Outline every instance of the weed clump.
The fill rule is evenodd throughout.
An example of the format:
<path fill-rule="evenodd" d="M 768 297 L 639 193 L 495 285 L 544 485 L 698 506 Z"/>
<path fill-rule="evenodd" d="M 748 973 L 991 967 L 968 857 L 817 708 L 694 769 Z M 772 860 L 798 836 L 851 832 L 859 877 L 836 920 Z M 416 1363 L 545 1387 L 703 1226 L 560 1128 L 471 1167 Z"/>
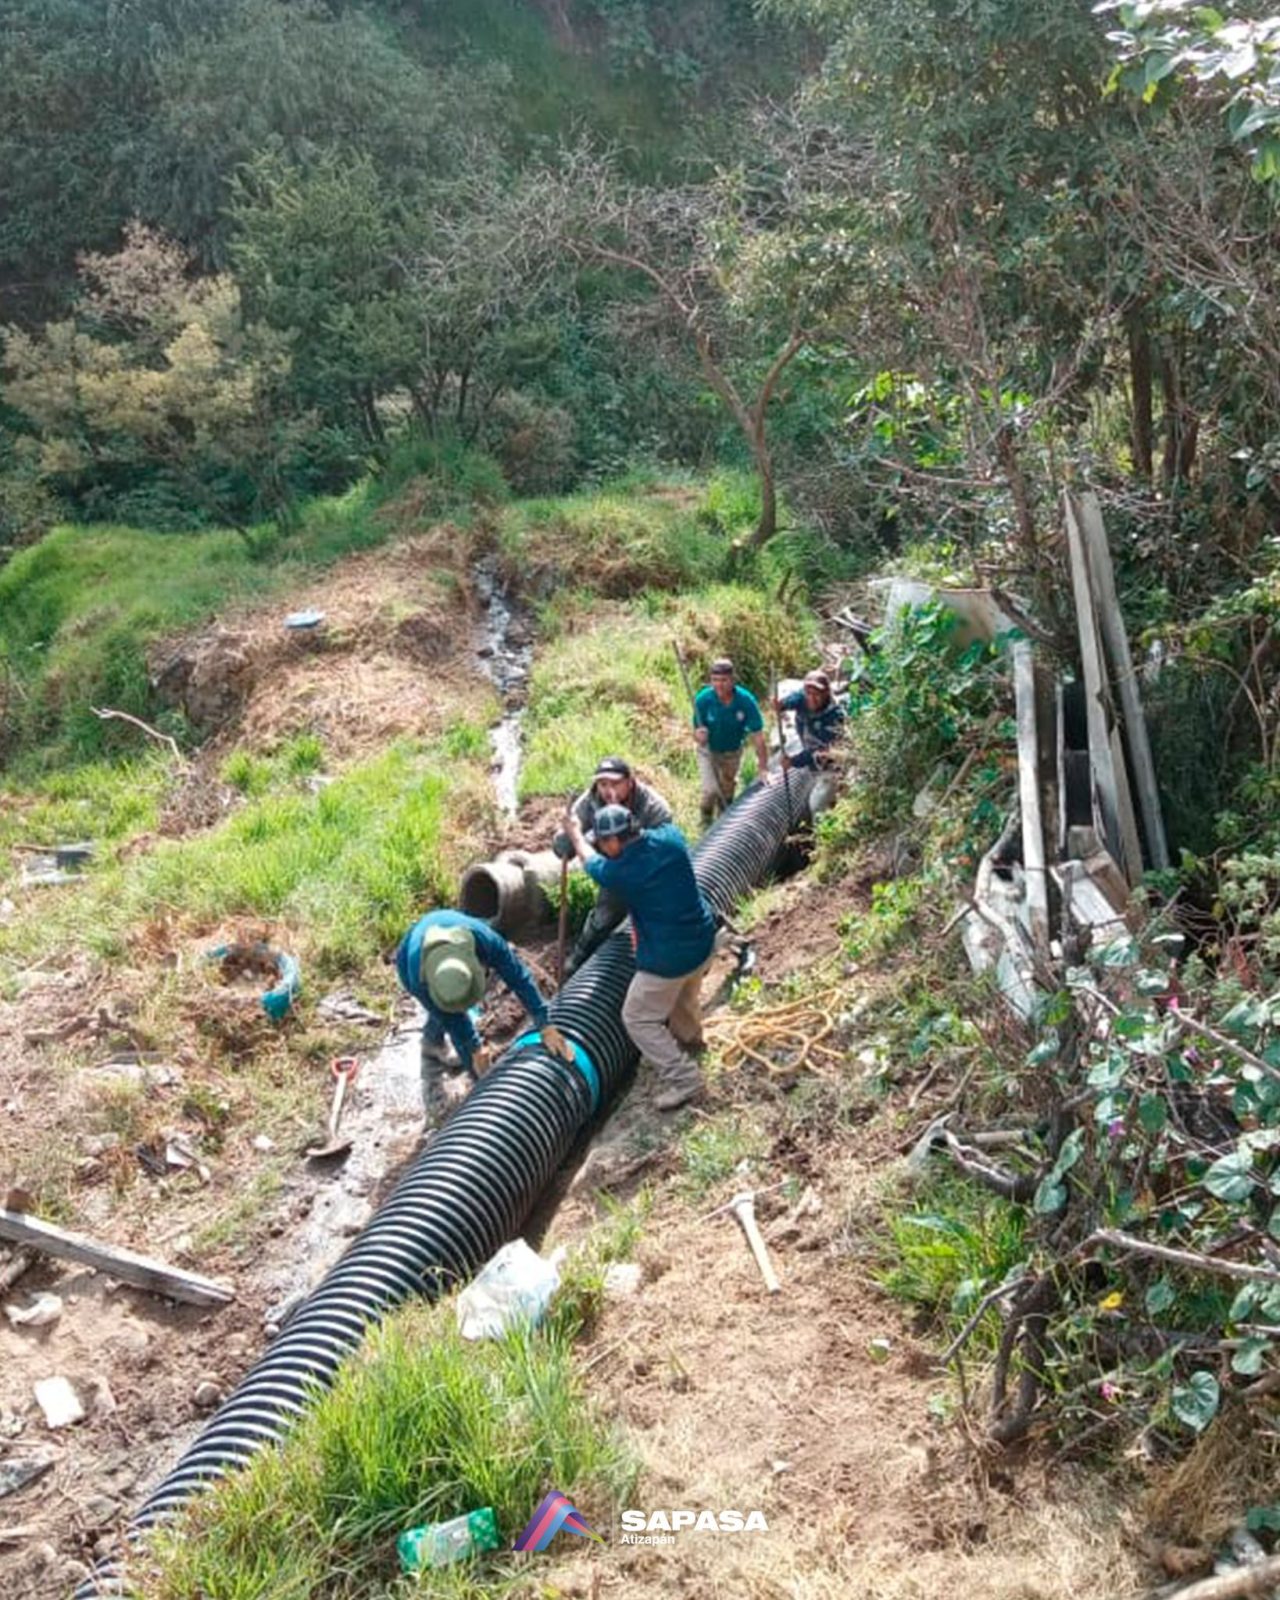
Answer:
<path fill-rule="evenodd" d="M 143 1600 L 179 1600 L 179 1596 L 265 1593 L 300 1600 L 325 1592 L 362 1593 L 390 1572 L 394 1542 L 400 1530 L 490 1506 L 507 1547 L 550 1486 L 570 1495 L 590 1524 L 603 1525 L 634 1482 L 637 1466 L 587 1402 L 572 1362 L 572 1338 L 584 1315 L 575 1291 L 540 1330 L 519 1329 L 498 1342 L 467 1343 L 456 1330 L 452 1306 L 411 1305 L 379 1327 L 279 1447 L 267 1450 L 195 1503 L 132 1562 L 130 1576 Z M 500 1582 L 511 1557 L 493 1556 L 484 1576 Z"/>

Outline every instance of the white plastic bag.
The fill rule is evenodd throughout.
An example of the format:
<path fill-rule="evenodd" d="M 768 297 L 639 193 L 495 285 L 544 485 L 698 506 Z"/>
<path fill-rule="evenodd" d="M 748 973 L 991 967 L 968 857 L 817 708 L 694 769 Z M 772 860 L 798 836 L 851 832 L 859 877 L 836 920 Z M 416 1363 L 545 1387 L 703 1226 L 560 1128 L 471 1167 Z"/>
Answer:
<path fill-rule="evenodd" d="M 545 1261 L 520 1237 L 502 1247 L 457 1298 L 457 1316 L 461 1334 L 466 1339 L 498 1338 L 522 1319 L 534 1325 L 540 1322 L 561 1279 L 555 1260 Z"/>

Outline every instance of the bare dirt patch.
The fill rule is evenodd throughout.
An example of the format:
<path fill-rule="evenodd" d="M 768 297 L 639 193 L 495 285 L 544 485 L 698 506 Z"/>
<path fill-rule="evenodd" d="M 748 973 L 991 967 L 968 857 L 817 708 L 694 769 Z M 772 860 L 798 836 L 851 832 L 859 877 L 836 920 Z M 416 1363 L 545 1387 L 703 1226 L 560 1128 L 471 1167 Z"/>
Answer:
<path fill-rule="evenodd" d="M 165 642 L 152 652 L 152 672 L 161 694 L 209 737 L 202 765 L 237 745 L 270 750 L 300 731 L 319 734 L 331 759 L 342 761 L 375 751 L 402 734 L 430 738 L 454 716 L 483 704 L 487 695 L 473 658 L 479 610 L 469 571 L 470 541 L 454 529 L 443 528 L 352 558 L 290 595 L 290 602 L 246 607 L 222 617 L 207 628 Z M 313 630 L 286 628 L 286 614 L 323 611 L 324 621 Z"/>
<path fill-rule="evenodd" d="M 783 1290 L 769 1296 L 737 1222 L 729 1215 L 708 1218 L 678 1196 L 679 1166 L 670 1148 L 670 1120 L 651 1113 L 643 1078 L 555 1222 L 554 1237 L 568 1237 L 597 1215 L 598 1189 L 622 1195 L 647 1182 L 656 1198 L 635 1258 L 644 1272 L 638 1295 L 609 1301 L 582 1356 L 594 1396 L 626 1430 L 643 1463 L 634 1504 L 648 1512 L 681 1508 L 763 1510 L 769 1531 L 737 1535 L 682 1530 L 670 1544 L 622 1546 L 615 1526 L 609 1553 L 592 1563 L 599 1590 L 587 1587 L 583 1562 L 566 1560 L 547 1578 L 568 1594 L 686 1595 L 818 1600 L 857 1594 L 884 1600 L 931 1600 L 940 1592 L 965 1600 L 1080 1600 L 1140 1593 L 1140 1563 L 1125 1545 L 1113 1498 L 1085 1474 L 988 1467 L 946 1417 L 947 1382 L 848 1244 L 850 1212 L 869 1208 L 879 1165 L 825 1142 L 826 1163 L 809 1173 L 798 1202 L 763 1193 L 756 1208 Z M 796 1171 L 792 1153 L 774 1137 L 770 1171 Z"/>

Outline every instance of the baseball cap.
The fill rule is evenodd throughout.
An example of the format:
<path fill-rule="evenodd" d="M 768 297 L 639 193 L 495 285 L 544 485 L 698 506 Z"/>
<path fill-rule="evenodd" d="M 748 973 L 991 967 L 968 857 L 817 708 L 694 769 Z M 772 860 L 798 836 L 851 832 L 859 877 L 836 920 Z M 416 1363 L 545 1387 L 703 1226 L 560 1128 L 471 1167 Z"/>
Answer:
<path fill-rule="evenodd" d="M 830 680 L 826 672 L 821 670 L 815 670 L 808 673 L 803 680 L 805 687 L 816 687 L 825 692 L 830 693 Z"/>
<path fill-rule="evenodd" d="M 710 668 L 710 675 L 734 675 L 734 663 L 729 657 L 721 657 L 712 661 Z"/>
<path fill-rule="evenodd" d="M 626 760 L 620 757 L 611 755 L 600 758 L 593 779 L 608 778 L 615 778 L 628 779 L 632 778 L 632 768 Z"/>
<path fill-rule="evenodd" d="M 608 838 L 629 836 L 633 830 L 634 820 L 629 808 L 618 805 L 607 805 L 597 810 L 593 830 L 587 836 L 590 841 L 595 842 Z"/>

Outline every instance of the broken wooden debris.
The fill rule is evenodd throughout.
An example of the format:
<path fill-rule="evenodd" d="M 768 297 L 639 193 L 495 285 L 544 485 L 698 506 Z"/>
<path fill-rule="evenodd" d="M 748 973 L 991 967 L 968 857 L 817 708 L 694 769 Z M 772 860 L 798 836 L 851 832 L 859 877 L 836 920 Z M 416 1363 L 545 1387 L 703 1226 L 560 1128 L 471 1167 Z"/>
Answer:
<path fill-rule="evenodd" d="M 1127 933 L 1126 923 L 1100 879 L 1091 873 L 1087 863 L 1068 859 L 1053 869 L 1053 877 L 1063 898 L 1064 904 L 1073 926 L 1082 933 L 1087 932 L 1093 945 L 1102 946 Z"/>
<path fill-rule="evenodd" d="M 1049 910 L 1044 828 L 1041 813 L 1035 677 L 1032 647 L 1027 641 L 1015 641 L 1011 651 L 1015 692 L 1022 864 L 1025 877 L 1025 894 L 1030 937 L 1035 954 L 1045 961 L 1049 953 Z"/>
<path fill-rule="evenodd" d="M 977 972 L 993 970 L 998 988 L 1014 1011 L 1026 1021 L 1033 1017 L 1040 998 L 1036 980 L 1036 951 L 1024 919 L 1026 915 L 1025 873 L 1017 857 L 1018 819 L 1015 814 L 979 864 L 971 904 L 961 921 L 962 940 L 971 966 Z"/>
<path fill-rule="evenodd" d="M 187 1303 L 206 1306 L 223 1305 L 234 1299 L 234 1292 L 227 1284 L 174 1268 L 156 1260 L 127 1250 L 102 1244 L 81 1235 L 75 1234 L 28 1214 L 0 1208 L 0 1236 L 34 1248 L 44 1254 L 94 1268 L 131 1285 Z"/>
<path fill-rule="evenodd" d="M 1077 515 L 1087 551 L 1090 578 L 1098 604 L 1098 617 L 1123 718 L 1122 729 L 1134 787 L 1137 792 L 1147 855 L 1153 868 L 1164 869 L 1170 865 L 1153 762 L 1130 649 L 1115 585 L 1114 571 L 1097 496 L 1090 490 L 1079 495 L 1076 501 Z"/>
<path fill-rule="evenodd" d="M 1085 692 L 1089 752 L 1094 790 L 1103 836 L 1133 885 L 1139 881 L 1142 871 L 1141 849 L 1110 687 L 1086 544 L 1074 498 L 1069 494 L 1064 495 L 1065 524 Z"/>

